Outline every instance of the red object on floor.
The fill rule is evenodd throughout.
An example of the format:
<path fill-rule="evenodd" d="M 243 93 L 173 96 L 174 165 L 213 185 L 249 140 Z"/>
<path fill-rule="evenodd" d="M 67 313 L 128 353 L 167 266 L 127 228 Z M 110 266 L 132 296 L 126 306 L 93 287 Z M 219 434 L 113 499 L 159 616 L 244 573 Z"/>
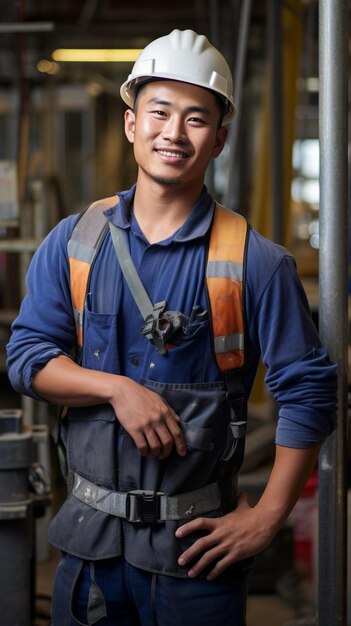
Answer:
<path fill-rule="evenodd" d="M 291 519 L 293 525 L 294 543 L 294 556 L 296 564 L 304 575 L 311 579 L 313 573 L 313 567 L 314 555 L 313 551 L 316 529 L 317 509 L 318 505 L 317 501 L 318 483 L 318 470 L 314 470 L 306 484 L 292 512 Z"/>

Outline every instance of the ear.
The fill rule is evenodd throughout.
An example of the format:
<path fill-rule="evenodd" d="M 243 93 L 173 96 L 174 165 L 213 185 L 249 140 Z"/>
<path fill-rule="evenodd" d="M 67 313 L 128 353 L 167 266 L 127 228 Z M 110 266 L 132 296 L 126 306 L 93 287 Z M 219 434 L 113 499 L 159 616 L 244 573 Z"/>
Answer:
<path fill-rule="evenodd" d="M 213 158 L 217 158 L 221 153 L 225 144 L 226 139 L 227 137 L 228 131 L 226 127 L 223 126 L 219 128 L 218 129 L 216 133 L 216 140 L 212 156 Z"/>
<path fill-rule="evenodd" d="M 135 114 L 133 110 L 131 109 L 127 109 L 124 116 L 125 128 L 125 134 L 127 138 L 130 143 L 134 143 L 135 118 Z"/>

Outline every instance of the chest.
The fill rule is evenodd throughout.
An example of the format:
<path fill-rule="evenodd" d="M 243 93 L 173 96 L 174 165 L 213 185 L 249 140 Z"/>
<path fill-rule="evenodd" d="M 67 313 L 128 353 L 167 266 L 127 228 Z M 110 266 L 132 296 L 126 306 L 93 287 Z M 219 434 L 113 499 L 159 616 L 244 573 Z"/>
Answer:
<path fill-rule="evenodd" d="M 221 379 L 213 354 L 211 329 L 208 314 L 203 316 L 201 321 L 193 321 L 182 335 L 180 342 L 168 349 L 165 356 L 159 355 L 150 343 L 141 333 L 143 321 L 141 314 L 126 283 L 109 238 L 106 239 L 92 270 L 89 286 L 89 303 L 85 316 L 85 342 L 92 346 L 90 350 L 85 349 L 85 355 L 90 354 L 91 363 L 85 362 L 85 366 L 96 368 L 97 363 L 94 354 L 98 352 L 101 364 L 103 352 L 110 368 L 138 381 L 144 378 L 153 380 L 185 383 L 192 382 L 201 382 Z M 208 305 L 205 278 L 206 250 L 204 245 L 193 242 L 182 245 L 176 244 L 146 246 L 143 241 L 130 237 L 129 242 L 130 254 L 136 269 L 152 303 L 166 300 L 166 310 L 180 312 L 189 319 L 194 307 L 199 307 L 203 311 L 208 311 Z M 94 345 L 99 332 L 102 344 L 104 335 L 106 343 L 104 347 Z"/>

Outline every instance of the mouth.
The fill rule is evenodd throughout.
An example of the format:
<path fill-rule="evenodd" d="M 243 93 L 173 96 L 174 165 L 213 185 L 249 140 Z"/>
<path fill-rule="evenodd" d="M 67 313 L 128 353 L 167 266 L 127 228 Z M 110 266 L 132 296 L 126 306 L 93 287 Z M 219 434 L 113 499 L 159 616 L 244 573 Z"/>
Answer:
<path fill-rule="evenodd" d="M 170 150 L 160 149 L 156 149 L 156 152 L 160 155 L 166 158 L 177 159 L 184 159 L 188 158 L 188 156 L 185 152 L 181 151 Z"/>

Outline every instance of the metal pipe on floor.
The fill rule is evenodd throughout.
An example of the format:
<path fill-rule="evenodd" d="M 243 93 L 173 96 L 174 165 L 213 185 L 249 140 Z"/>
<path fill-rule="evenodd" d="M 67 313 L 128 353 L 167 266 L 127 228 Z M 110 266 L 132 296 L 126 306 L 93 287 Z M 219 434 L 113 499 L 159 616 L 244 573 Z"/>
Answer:
<path fill-rule="evenodd" d="M 347 622 L 347 570 L 346 566 L 347 542 L 346 483 L 347 401 L 347 361 L 348 325 L 347 270 L 348 266 L 347 241 L 348 224 L 347 219 L 347 150 L 348 128 L 347 120 L 348 110 L 347 103 L 348 55 L 347 49 L 348 33 L 348 0 L 319 0 L 319 13 L 320 111 L 319 115 L 320 133 L 320 259 L 319 263 L 320 279 L 320 332 L 323 343 L 328 347 L 332 358 L 339 366 L 338 403 L 338 428 L 323 446 L 320 456 L 319 471 L 320 482 L 319 495 L 320 506 L 319 523 L 319 557 L 318 626 L 344 626 Z"/>

